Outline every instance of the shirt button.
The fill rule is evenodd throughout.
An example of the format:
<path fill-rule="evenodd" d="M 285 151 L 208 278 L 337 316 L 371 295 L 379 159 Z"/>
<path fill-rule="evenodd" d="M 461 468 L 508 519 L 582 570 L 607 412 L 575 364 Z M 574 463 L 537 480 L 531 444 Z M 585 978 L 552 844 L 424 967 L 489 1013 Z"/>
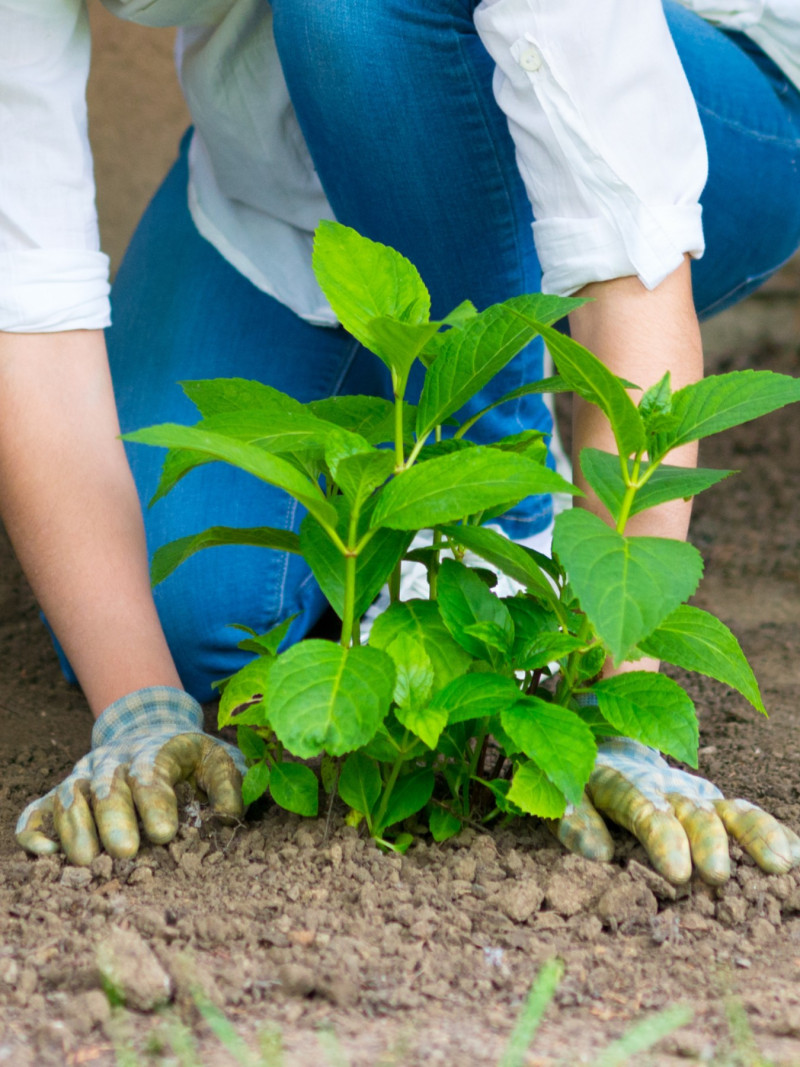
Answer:
<path fill-rule="evenodd" d="M 519 59 L 519 63 L 522 68 L 529 72 L 534 72 L 540 69 L 542 62 L 542 58 L 538 50 L 533 47 L 531 47 L 522 53 Z"/>

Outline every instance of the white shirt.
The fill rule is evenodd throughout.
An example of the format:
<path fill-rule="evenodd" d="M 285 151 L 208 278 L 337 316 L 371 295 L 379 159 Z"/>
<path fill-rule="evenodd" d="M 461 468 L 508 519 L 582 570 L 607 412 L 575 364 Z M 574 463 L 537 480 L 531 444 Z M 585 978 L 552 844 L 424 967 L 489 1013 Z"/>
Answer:
<path fill-rule="evenodd" d="M 475 12 L 476 29 L 496 64 L 495 95 L 508 120 L 535 219 L 533 231 L 547 292 L 570 294 L 588 282 L 635 274 L 651 289 L 677 267 L 684 253 L 703 254 L 699 198 L 706 179 L 705 145 L 696 109 L 658 0 L 482 0 Z M 190 151 L 189 207 L 198 229 L 245 277 L 311 322 L 330 325 L 336 321 L 311 272 L 311 242 L 318 220 L 333 217 L 293 112 L 275 48 L 271 10 L 265 0 L 103 0 L 119 16 L 149 25 L 178 25 L 178 71 L 196 129 Z M 109 323 L 108 262 L 99 245 L 84 98 L 90 48 L 85 0 L 0 0 L 0 329 L 23 332 L 102 327 Z M 800 87 L 800 0 L 733 0 L 727 5 L 681 0 L 707 18 L 750 34 Z"/>

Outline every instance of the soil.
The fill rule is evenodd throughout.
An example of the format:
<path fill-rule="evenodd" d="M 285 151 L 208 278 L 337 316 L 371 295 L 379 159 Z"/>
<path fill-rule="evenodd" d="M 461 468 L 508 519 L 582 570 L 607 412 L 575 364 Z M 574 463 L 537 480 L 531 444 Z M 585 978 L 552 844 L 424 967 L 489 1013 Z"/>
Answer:
<path fill-rule="evenodd" d="M 693 1009 L 693 1020 L 632 1064 L 800 1064 L 800 872 L 767 878 L 733 845 L 733 878 L 719 890 L 695 882 L 676 891 L 652 872 L 640 847 L 620 831 L 613 864 L 597 865 L 569 855 L 532 819 L 491 835 L 469 830 L 445 846 L 420 839 L 404 857 L 383 854 L 344 823 L 339 809 L 327 820 L 304 821 L 262 804 L 241 827 L 220 827 L 186 794 L 178 838 L 168 847 L 145 847 L 133 862 L 99 857 L 88 871 L 68 866 L 61 857 L 32 860 L 12 840 L 15 816 L 29 800 L 54 786 L 88 748 L 91 723 L 80 694 L 63 681 L 32 597 L 5 541 L 0 546 L 0 723 L 0 1065 L 227 1064 L 245 1061 L 226 1051 L 208 1024 L 216 1005 L 251 1049 L 262 1047 L 265 1064 L 314 1065 L 498 1064 L 538 968 L 553 955 L 563 959 L 566 971 L 525 1062 L 532 1067 L 595 1063 L 605 1045 L 660 1009 L 681 1003 Z M 732 626 L 756 669 L 770 714 L 765 721 L 735 694 L 708 680 L 681 678 L 697 702 L 701 726 L 701 771 L 727 793 L 757 802 L 800 832 L 800 736 L 795 719 L 800 687 L 800 419 L 792 408 L 706 443 L 704 465 L 739 468 L 741 475 L 697 501 L 692 534 L 708 565 L 697 601 Z M 712 370 L 756 366 L 798 375 L 800 269 L 795 262 L 745 305 L 721 317 L 705 332 Z M 180 1036 L 195 1043 L 197 1054 L 178 1056 Z M 163 70 L 167 52 L 159 45 L 154 58 Z"/>

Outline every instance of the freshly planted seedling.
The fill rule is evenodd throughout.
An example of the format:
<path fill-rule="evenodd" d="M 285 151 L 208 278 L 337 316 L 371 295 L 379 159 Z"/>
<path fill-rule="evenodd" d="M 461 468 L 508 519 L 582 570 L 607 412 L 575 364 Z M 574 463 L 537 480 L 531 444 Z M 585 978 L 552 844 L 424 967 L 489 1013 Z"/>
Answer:
<path fill-rule="evenodd" d="M 770 372 L 746 371 L 711 377 L 673 393 L 668 375 L 634 402 L 635 387 L 615 377 L 597 358 L 552 326 L 581 302 L 538 294 L 515 297 L 481 311 L 464 302 L 442 321 L 430 321 L 430 297 L 416 269 L 398 253 L 335 223 L 323 222 L 316 233 L 314 265 L 318 281 L 343 326 L 388 367 L 394 401 L 370 396 L 338 397 L 304 404 L 261 383 L 232 379 L 182 383 L 202 417 L 195 426 L 161 425 L 127 435 L 126 439 L 169 448 L 156 499 L 201 463 L 224 460 L 291 494 L 307 511 L 298 535 L 280 529 L 215 527 L 163 546 L 152 561 L 153 582 L 160 582 L 193 553 L 212 546 L 242 544 L 302 554 L 341 622 L 340 641 L 307 639 L 279 653 L 289 620 L 265 636 L 251 632 L 241 645 L 254 658 L 222 685 L 219 725 L 234 724 L 250 767 L 243 786 L 247 803 L 268 790 L 278 805 L 305 815 L 317 814 L 318 780 L 302 761 L 322 756 L 321 779 L 384 846 L 403 850 L 411 839 L 402 824 L 427 825 L 437 841 L 455 834 L 464 823 L 528 813 L 554 820 L 580 801 L 597 755 L 597 738 L 622 734 L 696 766 L 698 730 L 694 705 L 684 690 L 667 676 L 639 670 L 599 681 L 601 666 L 651 656 L 727 683 L 764 712 L 756 680 L 733 634 L 715 617 L 686 603 L 701 580 L 702 558 L 688 542 L 626 534 L 632 516 L 670 500 L 692 497 L 733 472 L 685 469 L 665 463 L 673 449 L 800 400 L 800 381 Z M 542 435 L 529 432 L 478 446 L 466 434 L 493 407 L 532 392 L 571 391 L 603 410 L 614 433 L 617 455 L 586 448 L 579 459 L 583 476 L 608 512 L 608 523 L 579 506 L 556 519 L 552 560 L 512 542 L 486 524 L 530 494 L 580 493 L 547 466 Z M 464 406 L 538 334 L 545 338 L 558 376 L 519 388 L 465 420 L 459 417 Z M 431 597 L 400 603 L 397 593 L 402 560 L 421 561 L 427 569 Z M 393 598 L 362 644 L 360 619 L 387 581 Z M 426 367 L 418 404 L 405 401 L 409 372 L 417 359 Z M 521 587 L 514 598 L 495 595 L 492 570 L 504 573 Z M 430 531 L 429 547 L 410 547 L 419 531 Z M 591 690 L 596 706 L 580 701 Z"/>

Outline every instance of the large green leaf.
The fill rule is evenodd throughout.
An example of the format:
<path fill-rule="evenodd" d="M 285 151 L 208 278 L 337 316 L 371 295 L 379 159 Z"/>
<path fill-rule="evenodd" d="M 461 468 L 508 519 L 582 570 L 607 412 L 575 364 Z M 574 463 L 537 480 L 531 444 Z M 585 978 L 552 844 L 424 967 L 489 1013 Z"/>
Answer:
<path fill-rule="evenodd" d="M 187 398 L 195 404 L 203 418 L 209 418 L 227 412 L 259 409 L 280 414 L 303 414 L 305 409 L 301 403 L 291 396 L 261 382 L 238 378 L 221 378 L 201 380 L 186 380 L 179 382 Z"/>
<path fill-rule="evenodd" d="M 259 547 L 299 554 L 300 550 L 299 537 L 292 531 L 267 527 L 245 528 L 218 527 L 209 528 L 197 534 L 181 538 L 159 547 L 154 554 L 151 564 L 151 582 L 154 587 L 170 575 L 179 565 L 198 551 L 211 547 L 238 545 Z"/>
<path fill-rule="evenodd" d="M 497 667 L 510 660 L 514 637 L 514 625 L 510 614 L 504 603 L 493 594 L 473 570 L 452 559 L 445 559 L 441 562 L 438 579 L 438 600 L 440 613 L 453 638 L 474 657 L 488 661 Z M 495 624 L 499 640 L 489 643 L 470 632 L 470 627 L 477 623 Z"/>
<path fill-rule="evenodd" d="M 357 751 L 348 757 L 343 764 L 338 781 L 338 792 L 343 801 L 351 808 L 365 815 L 369 815 L 378 801 L 382 788 L 381 776 L 376 761 Z"/>
<path fill-rule="evenodd" d="M 697 607 L 682 605 L 667 617 L 653 633 L 640 643 L 641 651 L 673 665 L 709 676 L 737 690 L 760 712 L 766 712 L 755 676 L 735 636 L 719 619 Z"/>
<path fill-rule="evenodd" d="M 658 435 L 653 451 L 660 456 L 683 444 L 703 438 L 741 424 L 800 400 L 800 379 L 768 371 L 743 370 L 709 377 L 683 388 L 674 394 L 672 400 L 672 414 L 676 419 L 676 425 L 664 434 Z"/>
<path fill-rule="evenodd" d="M 429 702 L 433 691 L 435 677 L 432 663 L 423 643 L 416 636 L 406 633 L 401 633 L 387 645 L 385 650 L 391 657 L 395 665 L 395 677 L 394 700 L 399 709 L 414 711 L 421 709 Z M 397 717 L 404 725 L 408 726 L 399 712 Z"/>
<path fill-rule="evenodd" d="M 560 818 L 564 814 L 567 803 L 566 797 L 547 777 L 535 762 L 531 760 L 518 766 L 514 772 L 510 788 L 506 795 L 506 799 L 528 814 L 543 818 L 554 819 Z"/>
<path fill-rule="evenodd" d="M 395 422 L 394 403 L 379 397 L 342 395 L 309 402 L 308 409 L 320 418 L 333 423 L 364 438 L 371 446 L 394 442 Z M 408 443 L 413 442 L 413 431 L 416 415 L 416 407 L 404 402 L 403 407 L 404 429 L 404 440 Z"/>
<path fill-rule="evenodd" d="M 489 308 L 467 321 L 462 328 L 448 331 L 441 343 L 438 356 L 428 371 L 418 405 L 416 430 L 418 438 L 423 439 L 455 412 L 461 408 L 493 378 L 537 333 L 537 328 L 522 320 L 514 310 L 499 304 Z"/>
<path fill-rule="evenodd" d="M 630 671 L 600 681 L 592 687 L 602 716 L 623 735 L 656 748 L 695 767 L 697 766 L 698 726 L 693 702 L 679 684 L 665 675 L 647 671 Z"/>
<path fill-rule="evenodd" d="M 702 575 L 702 557 L 692 545 L 675 540 L 647 537 L 626 537 L 609 528 L 601 519 L 582 509 L 574 508 L 557 516 L 553 545 L 555 551 L 569 575 L 570 583 L 585 613 L 617 663 L 625 659 L 637 644 L 659 626 L 668 615 L 693 594 Z"/>
<path fill-rule="evenodd" d="M 499 505 L 516 502 L 531 494 L 559 492 L 576 493 L 576 489 L 557 474 L 525 457 L 482 446 L 477 446 L 468 450 L 442 456 L 411 468 L 397 476 L 380 491 L 371 525 L 414 530 L 454 521 Z"/>
<path fill-rule="evenodd" d="M 485 527 L 447 525 L 442 527 L 442 533 L 457 544 L 468 549 L 487 562 L 522 585 L 531 593 L 551 603 L 557 599 L 552 586 L 529 550 L 499 533 Z"/>
<path fill-rule="evenodd" d="M 354 230 L 324 219 L 316 229 L 312 262 L 317 281 L 342 325 L 367 348 L 373 351 L 372 320 L 385 317 L 412 324 L 427 323 L 430 312 L 430 297 L 417 269 L 396 250 L 363 237 Z"/>
<path fill-rule="evenodd" d="M 277 764 L 272 768 L 269 781 L 270 792 L 274 801 L 282 808 L 305 817 L 316 817 L 318 812 L 319 783 L 315 774 L 310 768 L 302 764 L 285 762 Z"/>
<path fill-rule="evenodd" d="M 542 325 L 540 330 L 564 384 L 586 400 L 598 406 L 609 420 L 620 454 L 627 456 L 644 449 L 647 443 L 643 421 L 636 406 L 628 395 L 623 384 L 600 360 L 581 345 L 550 327 Z"/>
<path fill-rule="evenodd" d="M 578 804 L 595 762 L 597 747 L 590 730 L 575 714 L 559 705 L 548 703 L 534 696 L 526 696 L 502 711 L 500 717 L 503 728 L 521 752 L 536 763 L 548 778 L 566 797 L 570 803 Z"/>
<path fill-rule="evenodd" d="M 378 594 L 408 546 L 412 536 L 409 532 L 385 529 L 377 530 L 356 559 L 356 593 L 354 612 L 356 618 L 362 616 Z M 310 567 L 324 595 L 338 615 L 343 619 L 345 587 L 345 558 L 313 515 L 307 515 L 301 524 L 299 542 L 303 556 Z M 338 530 L 341 537 L 346 536 L 349 512 L 348 502 L 342 496 L 333 500 L 338 517 Z M 359 533 L 363 533 L 370 517 L 365 513 L 360 518 Z"/>
<path fill-rule="evenodd" d="M 645 510 L 674 499 L 689 499 L 737 472 L 730 470 L 718 470 L 660 465 L 643 486 L 637 490 L 629 513 L 631 517 Z M 615 520 L 619 519 L 626 490 L 618 456 L 595 449 L 583 449 L 580 458 L 581 468 L 587 481 Z M 649 465 L 642 463 L 639 477 L 646 473 Z M 630 472 L 633 464 L 628 460 Z"/>
<path fill-rule="evenodd" d="M 267 675 L 276 661 L 276 657 L 258 656 L 243 667 L 228 679 L 221 694 L 218 712 L 218 727 L 221 728 L 233 722 L 235 710 L 254 701 L 258 701 L 244 711 L 235 716 L 235 723 L 262 726 L 267 726 L 267 705 L 263 698 L 267 688 Z"/>
<path fill-rule="evenodd" d="M 288 452 L 310 452 L 316 455 L 322 455 L 331 438 L 340 440 L 340 448 L 347 448 L 349 452 L 365 451 L 370 448 L 368 442 L 359 435 L 318 417 L 306 409 L 298 411 L 282 412 L 251 410 L 224 412 L 202 420 L 195 428 L 257 445 L 264 450 L 276 454 Z"/>
<path fill-rule="evenodd" d="M 165 424 L 147 428 L 124 435 L 125 440 L 171 448 L 186 448 L 203 453 L 214 459 L 227 462 L 254 475 L 264 481 L 286 491 L 322 522 L 334 524 L 336 520 L 335 513 L 316 483 L 301 473 L 291 464 L 280 457 L 269 453 L 256 445 L 231 439 L 223 435 L 175 424 Z"/>
<path fill-rule="evenodd" d="M 384 814 L 380 821 L 380 825 L 375 827 L 375 831 L 379 833 L 386 828 L 404 820 L 421 811 L 429 801 L 432 795 L 435 781 L 433 769 L 421 768 L 399 778 L 391 794 Z"/>
<path fill-rule="evenodd" d="M 295 645 L 273 661 L 268 675 L 265 702 L 269 709 L 269 721 L 278 737 L 291 753 L 301 758 L 311 758 L 325 751 L 334 756 L 340 756 L 367 743 L 374 735 L 390 707 L 394 682 L 394 667 L 390 657 L 378 649 L 366 647 L 345 648 L 327 641 L 311 639 Z"/>
<path fill-rule="evenodd" d="M 498 714 L 503 708 L 519 700 L 520 692 L 513 679 L 498 674 L 481 672 L 466 674 L 456 678 L 437 692 L 431 702 L 431 707 L 442 711 L 450 725 Z"/>
<path fill-rule="evenodd" d="M 435 689 L 441 689 L 453 679 L 465 673 L 474 660 L 451 636 L 442 618 L 436 603 L 426 600 L 414 600 L 395 603 L 375 619 L 369 638 L 369 646 L 385 650 L 400 634 L 406 634 L 420 641 L 428 655 L 434 671 Z"/>

